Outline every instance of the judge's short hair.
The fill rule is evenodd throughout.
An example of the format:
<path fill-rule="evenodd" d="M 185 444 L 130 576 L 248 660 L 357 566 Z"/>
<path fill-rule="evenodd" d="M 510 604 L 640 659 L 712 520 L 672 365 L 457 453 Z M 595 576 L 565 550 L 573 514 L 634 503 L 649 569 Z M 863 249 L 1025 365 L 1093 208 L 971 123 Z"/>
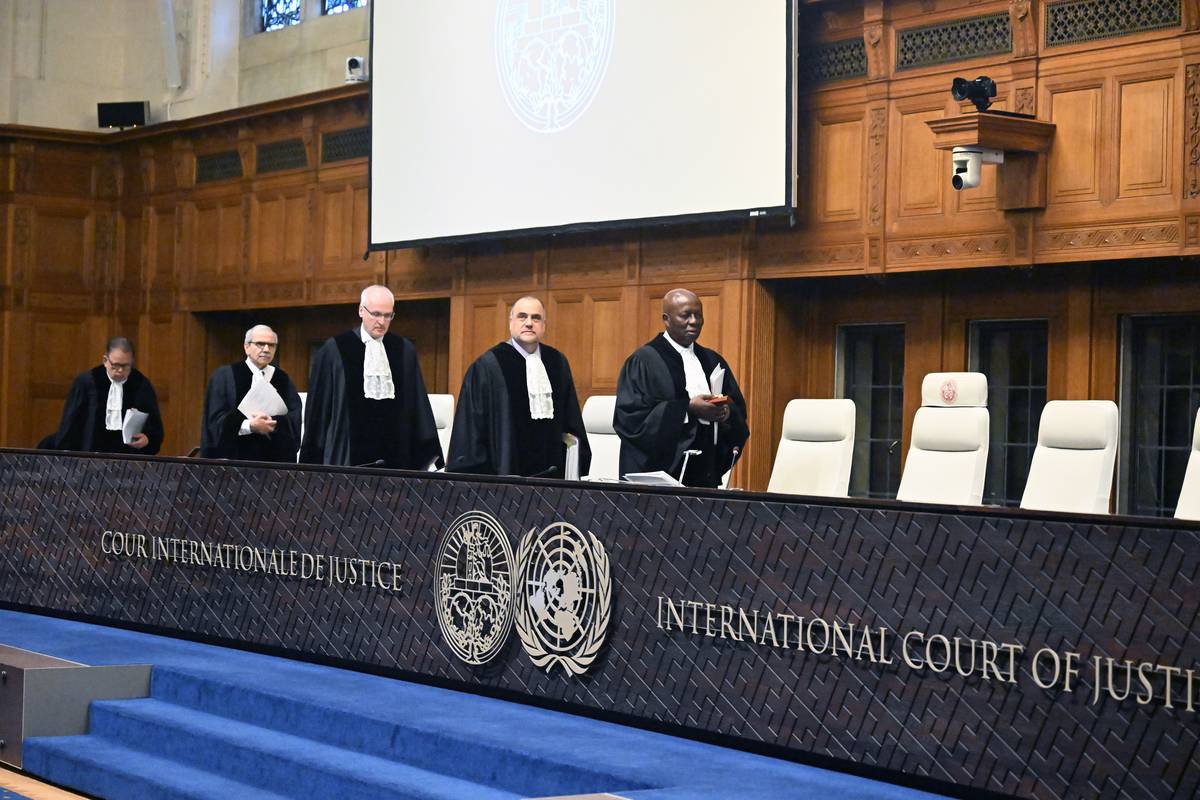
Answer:
<path fill-rule="evenodd" d="M 253 331 L 261 328 L 269 331 L 276 336 L 277 341 L 278 339 L 278 335 L 270 326 L 263 324 L 256 324 L 245 332 L 244 340 L 244 344 L 251 344 Z"/>
<path fill-rule="evenodd" d="M 134 347 L 131 341 L 127 337 L 117 336 L 107 340 L 106 347 L 104 353 L 106 355 L 114 350 L 119 350 L 134 355 Z"/>
<path fill-rule="evenodd" d="M 525 300 L 532 300 L 537 302 L 543 307 L 543 317 L 545 317 L 545 312 L 546 308 L 544 302 L 538 297 L 527 295 L 519 298 L 509 307 L 508 318 L 512 318 L 515 312 L 515 306 Z"/>
<path fill-rule="evenodd" d="M 381 290 L 391 295 L 394 302 L 395 294 L 386 286 L 375 284 L 364 288 L 360 294 L 360 306 L 365 307 L 367 303 L 367 297 L 369 293 L 377 290 Z"/>

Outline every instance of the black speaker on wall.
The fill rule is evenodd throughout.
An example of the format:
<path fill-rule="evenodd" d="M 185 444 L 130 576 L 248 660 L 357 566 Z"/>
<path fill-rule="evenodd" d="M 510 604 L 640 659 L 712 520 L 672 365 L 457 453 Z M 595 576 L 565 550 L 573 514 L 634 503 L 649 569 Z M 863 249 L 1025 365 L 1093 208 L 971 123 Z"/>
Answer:
<path fill-rule="evenodd" d="M 142 126 L 146 125 L 149 115 L 149 101 L 129 101 L 125 102 L 102 102 L 97 104 L 98 124 L 100 128 L 125 128 Z"/>

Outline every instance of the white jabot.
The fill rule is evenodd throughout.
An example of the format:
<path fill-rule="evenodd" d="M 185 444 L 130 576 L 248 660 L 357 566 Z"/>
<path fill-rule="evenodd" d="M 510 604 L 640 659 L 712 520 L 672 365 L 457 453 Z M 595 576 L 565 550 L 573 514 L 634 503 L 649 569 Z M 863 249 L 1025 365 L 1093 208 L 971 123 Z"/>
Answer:
<path fill-rule="evenodd" d="M 105 429 L 112 431 L 117 431 L 122 429 L 123 382 L 111 381 L 106 402 Z"/>
<path fill-rule="evenodd" d="M 663 336 L 666 340 L 681 356 L 684 368 L 685 378 L 685 389 L 690 399 L 697 396 L 711 394 L 711 390 L 693 346 L 683 347 L 676 342 L 664 331 Z M 705 420 L 699 420 L 703 424 L 711 424 Z M 687 417 L 685 413 L 685 422 Z"/>
<path fill-rule="evenodd" d="M 274 365 L 270 364 L 265 368 L 260 370 L 256 364 L 247 356 L 245 362 L 251 373 L 253 381 L 265 380 L 268 384 L 273 377 L 275 369 Z M 250 423 L 249 419 L 244 419 L 239 427 L 238 436 L 251 435 Z"/>
<path fill-rule="evenodd" d="M 392 399 L 396 396 L 393 378 L 385 347 L 381 341 L 373 338 L 360 325 L 360 336 L 365 345 L 365 349 L 363 370 L 364 380 L 363 390 L 365 398 L 375 400 Z"/>
<path fill-rule="evenodd" d="M 529 402 L 529 410 L 531 419 L 552 419 L 554 415 L 552 388 L 545 368 L 541 359 L 540 346 L 532 353 L 528 352 L 514 340 L 510 338 L 509 343 L 525 358 L 527 391 Z"/>

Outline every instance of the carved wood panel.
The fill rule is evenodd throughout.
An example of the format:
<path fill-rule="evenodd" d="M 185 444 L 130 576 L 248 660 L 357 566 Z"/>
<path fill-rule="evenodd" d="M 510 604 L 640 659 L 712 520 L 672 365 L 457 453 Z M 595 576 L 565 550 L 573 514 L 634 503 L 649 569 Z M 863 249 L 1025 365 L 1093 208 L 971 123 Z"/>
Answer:
<path fill-rule="evenodd" d="M 1051 92 L 1049 96 L 1050 120 L 1057 126 L 1049 158 L 1048 192 L 1050 204 L 1100 200 L 1101 195 L 1102 109 L 1102 87 L 1093 85 Z"/>
<path fill-rule="evenodd" d="M 1173 108 L 1175 80 L 1167 78 L 1122 82 L 1118 88 L 1120 123 L 1118 146 L 1119 160 L 1117 194 L 1118 198 L 1173 194 L 1172 165 L 1174 153 L 1175 126 Z"/>

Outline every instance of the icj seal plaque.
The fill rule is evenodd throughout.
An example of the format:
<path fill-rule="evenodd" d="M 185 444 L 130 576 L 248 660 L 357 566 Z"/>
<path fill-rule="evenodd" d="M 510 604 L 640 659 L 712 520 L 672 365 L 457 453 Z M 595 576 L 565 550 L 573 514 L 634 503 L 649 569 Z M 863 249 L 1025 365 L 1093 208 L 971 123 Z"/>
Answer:
<path fill-rule="evenodd" d="M 469 664 L 480 665 L 494 658 L 503 646 L 513 623 L 513 597 L 512 593 L 513 555 L 508 536 L 495 518 L 483 512 L 471 511 L 460 516 L 450 525 L 439 547 L 437 558 L 437 595 L 435 599 L 440 629 L 455 655 Z"/>

